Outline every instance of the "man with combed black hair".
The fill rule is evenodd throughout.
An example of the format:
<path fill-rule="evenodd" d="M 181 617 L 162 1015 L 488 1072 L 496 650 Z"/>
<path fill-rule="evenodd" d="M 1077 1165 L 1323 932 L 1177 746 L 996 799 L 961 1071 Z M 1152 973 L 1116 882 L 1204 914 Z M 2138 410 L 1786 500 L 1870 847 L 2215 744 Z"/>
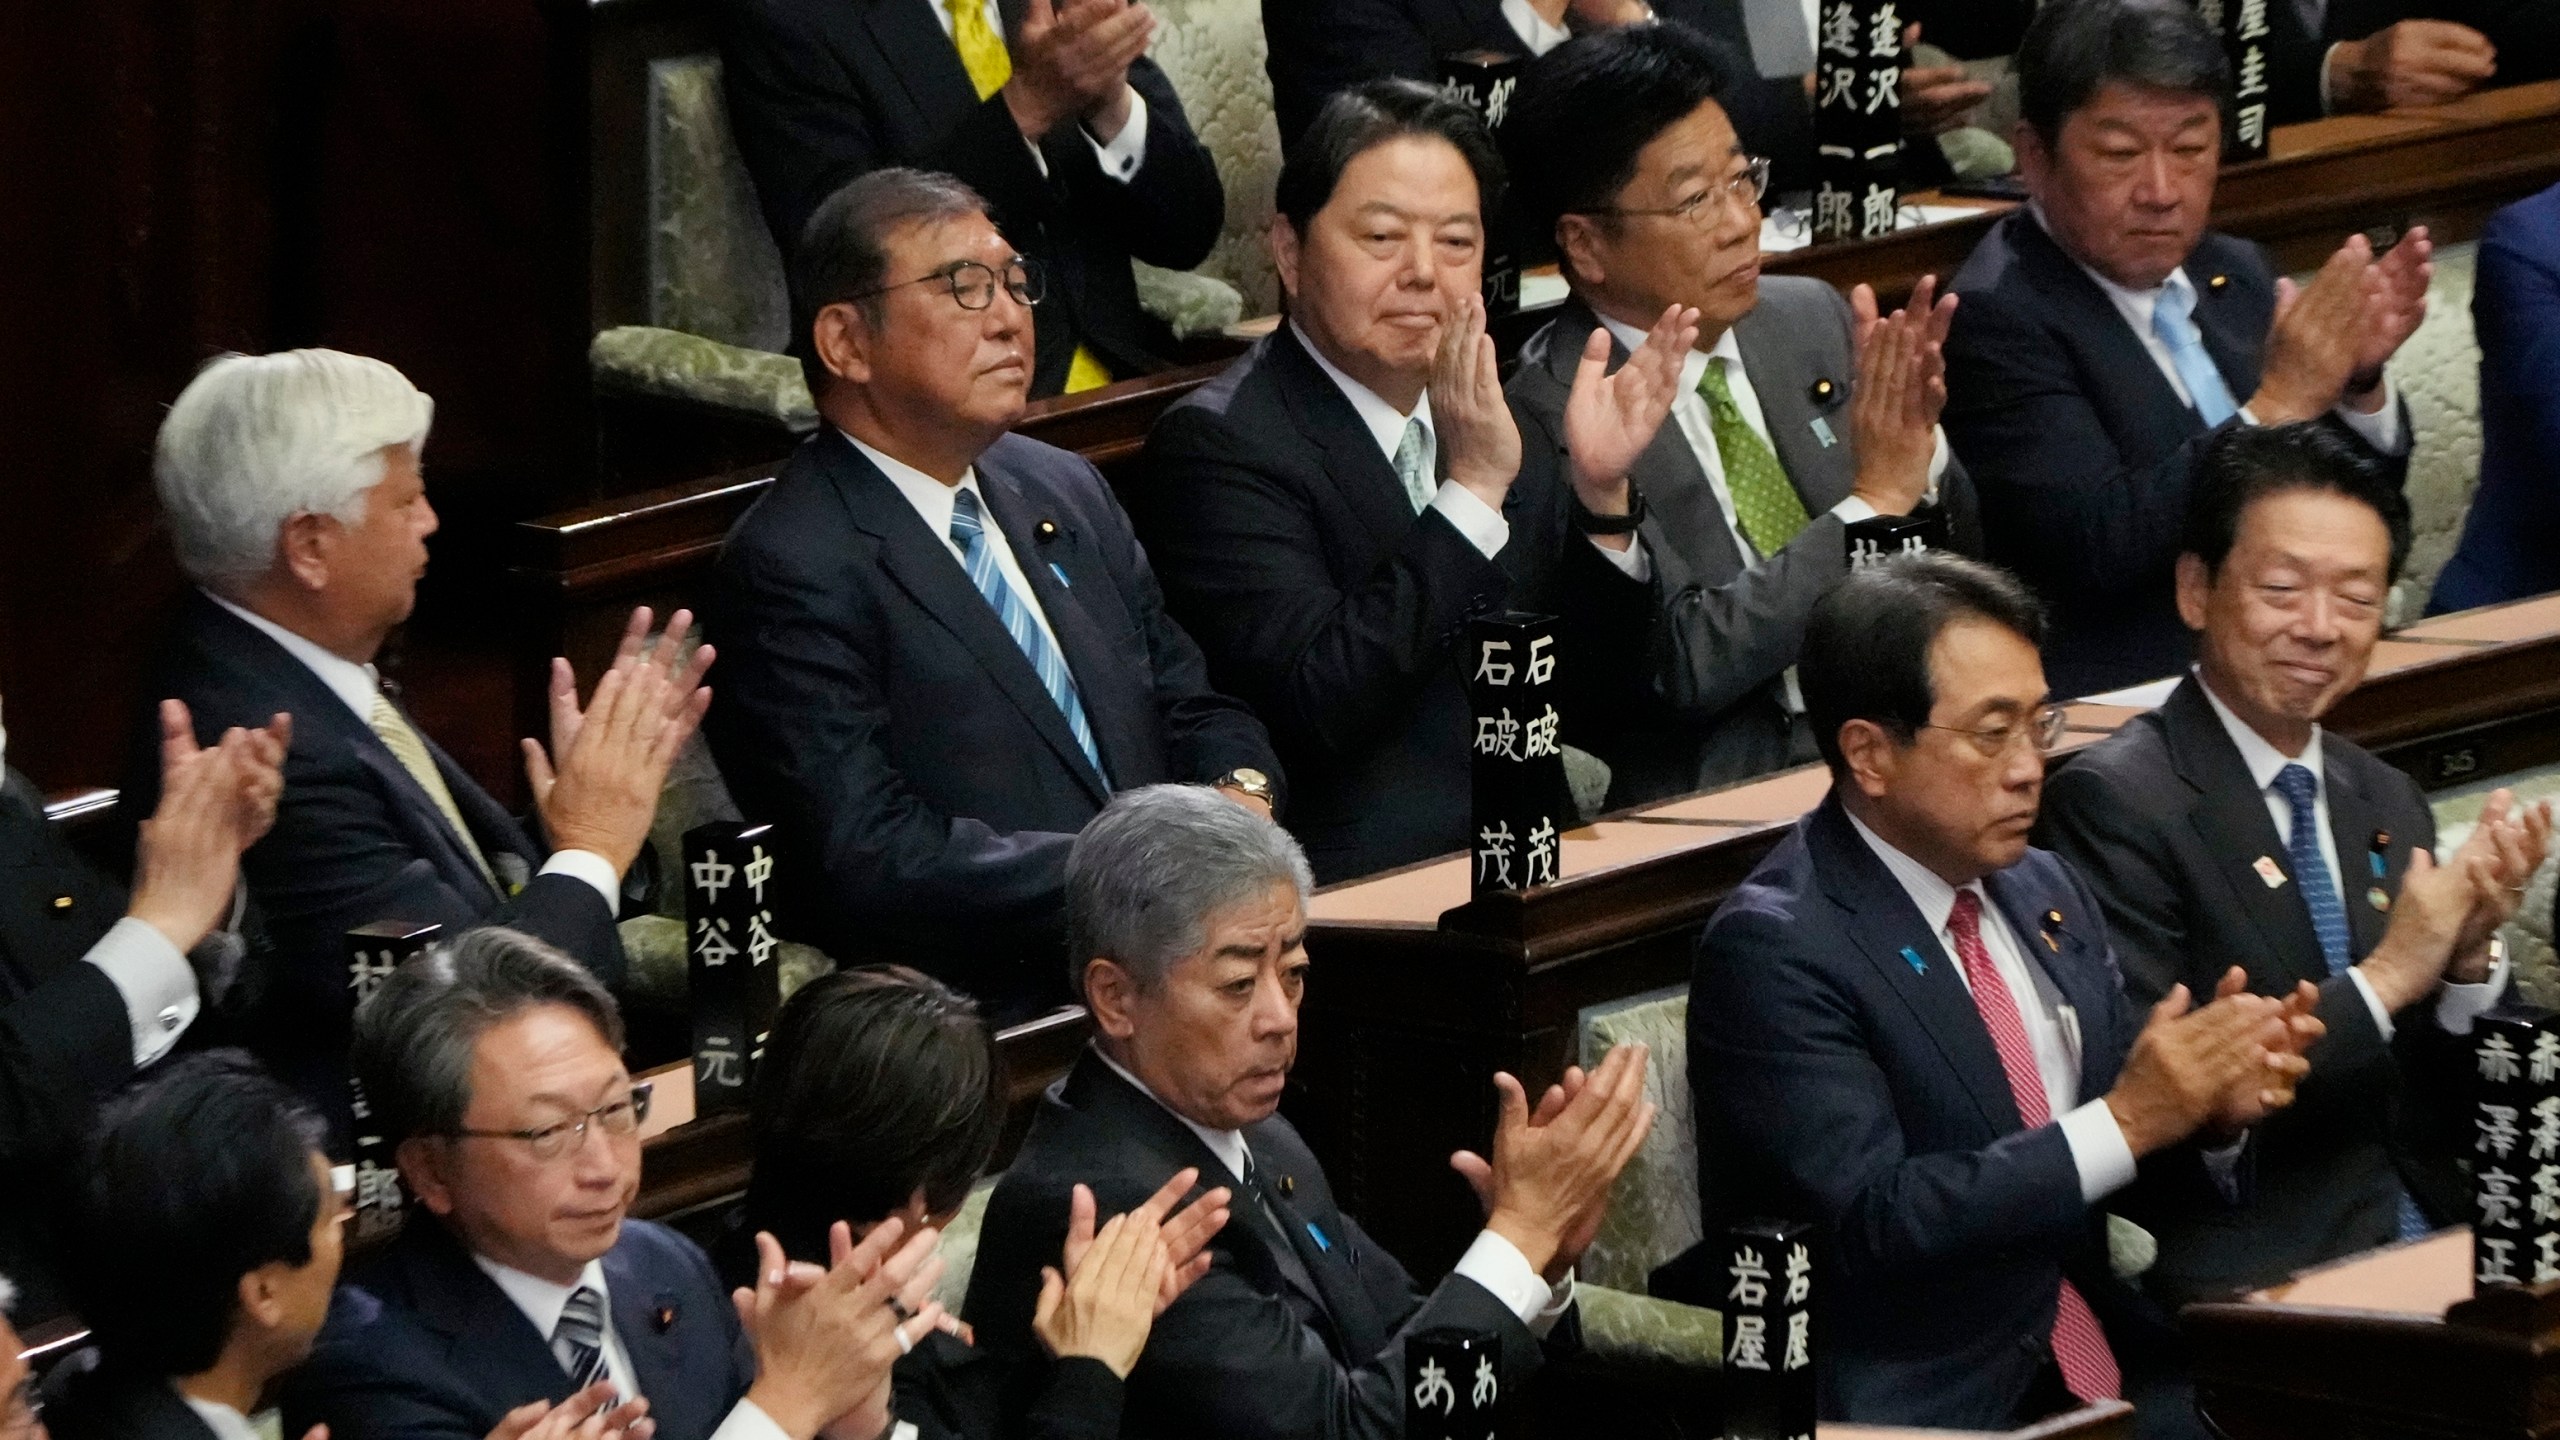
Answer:
<path fill-rule="evenodd" d="M 2039 833 L 2087 877 L 2105 912 L 2132 1000 L 2148 1005 L 2180 983 L 2197 990 L 2234 965 L 2265 995 L 2316 984 L 2327 1038 L 2313 1051 L 2297 1105 L 2256 1133 L 2251 1203 L 2236 1213 L 2196 1195 L 2157 1195 L 2134 1213 L 2158 1235 L 2161 1255 L 2145 1282 L 2168 1305 L 2271 1282 L 2302 1268 L 2467 1219 L 2472 1205 L 2454 1160 L 2469 1131 L 2457 1041 L 2506 989 L 2507 967 L 2494 942 L 2549 844 L 2549 805 L 2518 808 L 2499 790 L 2466 841 L 2437 865 L 2434 812 L 2408 776 L 2319 724 L 2320 716 L 2363 678 L 2409 538 L 2406 500 L 2358 448 L 2323 425 L 2225 430 L 2202 453 L 2177 573 L 2180 615 L 2199 636 L 2199 664 L 2164 703 L 2076 757 L 2053 778 Z"/>
<path fill-rule="evenodd" d="M 2032 203 L 1998 221 L 1953 278 L 1961 303 L 1947 339 L 1947 431 L 1980 490 L 1990 557 L 2014 568 L 2053 610 L 2046 660 L 2058 692 L 2075 697 L 2175 673 L 2193 651 L 2173 602 L 2173 576 L 2193 465 L 2207 437 L 2224 427 L 2312 420 L 2335 427 L 2385 465 L 2395 484 L 2405 475 L 2410 423 L 2384 367 L 2424 316 L 2432 246 L 2419 226 L 2378 258 L 2362 235 L 2349 237 L 2306 286 L 2279 279 L 2260 246 L 2207 230 L 2231 80 L 2221 41 L 2186 0 L 2053 0 L 2032 23 L 2018 58 L 2021 116 L 2014 138 Z"/>
<path fill-rule="evenodd" d="M 2036 653 L 2042 616 L 2018 581 L 1978 562 L 1928 554 L 1855 572 L 1814 610 L 1801 663 L 1806 701 L 1834 786 L 1709 921 L 1698 945 L 1689 999 L 1689 1054 L 1706 1234 L 1758 1215 L 1812 1221 L 1823 1229 L 1821 1412 L 1827 1420 L 2002 1431 L 2090 1400 L 2133 1398 L 2145 1436 L 2200 1434 L 2168 1320 L 2114 1273 L 2101 1204 L 2136 1181 L 2209 1185 L 2230 1178 L 2248 1127 L 2288 1103 L 2317 1024 L 2302 993 L 2280 1000 L 2243 993 L 2237 968 L 2195 993 L 2180 985 L 2146 1015 L 2125 999 L 2104 914 L 2082 877 L 2056 856 L 2028 847 L 2048 752 L 2064 730 Z M 1694 1254 L 1655 1276 L 1654 1291 L 1710 1304 Z"/>
<path fill-rule="evenodd" d="M 1519 218 L 1554 236 L 1573 297 L 1527 347 L 1509 389 L 1528 443 L 1567 465 L 1565 410 L 1587 350 L 1623 365 L 1667 305 L 1699 314 L 1697 341 L 1682 361 L 1671 418 L 1636 459 L 1628 481 L 1645 496 L 1641 533 L 1664 609 L 1658 663 L 1623 696 L 1586 705 L 1574 727 L 1613 768 L 1612 805 L 1640 802 L 1812 761 L 1815 751 L 1792 670 L 1810 608 L 1848 573 L 1846 524 L 1938 504 L 1960 549 L 1981 548 L 1971 486 L 1935 424 L 1945 396 L 1941 344 L 1956 304 L 1925 277 L 1908 309 L 1880 319 L 1872 290 L 1860 284 L 1847 302 L 1824 281 L 1760 274 L 1760 201 L 1769 181 L 1768 160 L 1747 153 L 1721 103 L 1728 86 L 1710 49 L 1678 25 L 1627 27 L 1576 37 L 1530 66 L 1502 135 Z"/>

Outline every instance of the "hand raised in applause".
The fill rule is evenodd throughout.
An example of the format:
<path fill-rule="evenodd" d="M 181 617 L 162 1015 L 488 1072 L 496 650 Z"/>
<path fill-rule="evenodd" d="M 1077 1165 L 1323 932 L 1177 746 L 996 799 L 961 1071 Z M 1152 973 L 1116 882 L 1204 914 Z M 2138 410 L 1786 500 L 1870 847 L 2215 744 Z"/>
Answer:
<path fill-rule="evenodd" d="M 2291 279 L 2279 276 L 2277 301 L 2266 344 L 2260 386 L 2244 405 L 2260 425 L 2272 425 L 2315 419 L 2338 403 L 2356 370 L 2365 342 L 2380 280 L 2371 274 L 2373 254 L 2362 234 L 2352 236 L 2330 256 L 2309 284 L 2297 287 Z"/>
<path fill-rule="evenodd" d="M 2553 814 L 2548 800 L 2517 808 L 2511 791 L 2500 789 L 2490 797 L 2477 824 L 2457 852 L 2457 856 L 2486 855 L 2490 863 L 2473 869 L 2472 904 L 2452 944 L 2445 978 L 2457 983 L 2479 983 L 2487 979 L 2492 965 L 2490 942 L 2499 928 L 2515 917 L 2527 885 L 2549 852 Z"/>
<path fill-rule="evenodd" d="M 644 1397 L 616 1404 L 616 1391 L 611 1381 L 598 1381 L 556 1404 L 538 1400 L 508 1411 L 490 1432 L 486 1440 L 650 1440 L 655 1430 L 655 1421 L 647 1417 L 648 1403 Z"/>
<path fill-rule="evenodd" d="M 1501 1103 L 1490 1160 L 1468 1150 L 1452 1155 L 1451 1164 L 1474 1188 L 1487 1210 L 1486 1229 L 1511 1242 L 1535 1269 L 1553 1283 L 1575 1264 L 1597 1228 L 1595 1209 L 1604 1214 L 1610 1189 L 1649 1131 L 1657 1107 L 1645 1099 L 1646 1046 L 1620 1044 L 1577 1086 L 1552 1089 L 1533 1114 L 1519 1080 L 1505 1072 L 1494 1076 Z"/>
<path fill-rule="evenodd" d="M 937 1232 L 927 1227 L 905 1237 L 903 1223 L 892 1218 L 875 1225 L 857 1245 L 841 1220 L 830 1231 L 831 1264 L 824 1268 L 788 1260 L 770 1233 L 757 1235 L 759 1270 L 756 1288 L 732 1292 L 740 1319 L 757 1356 L 757 1378 L 746 1395 L 793 1440 L 875 1440 L 888 1429 L 891 1371 L 897 1359 L 944 1318 L 941 1305 L 928 1297 L 941 1268 Z"/>
<path fill-rule="evenodd" d="M 1013 73 L 1001 94 L 1021 133 L 1035 144 L 1059 124 L 1080 118 L 1105 145 L 1117 137 L 1131 110 L 1126 72 L 1146 51 L 1157 22 L 1145 5 L 1125 0 L 1070 0 L 1054 7 L 1050 0 L 1029 0 L 1009 42 Z"/>
<path fill-rule="evenodd" d="M 1577 366 L 1562 420 L 1572 484 L 1583 507 L 1597 516 L 1624 516 L 1632 507 L 1630 471 L 1661 429 L 1679 392 L 1683 364 L 1698 336 L 1699 310 L 1674 304 L 1658 318 L 1644 342 L 1614 374 L 1607 369 L 1613 340 L 1605 327 L 1594 327 Z M 1593 535 L 1595 541 L 1621 551 L 1632 545 L 1632 534 Z"/>
<path fill-rule="evenodd" d="M 1141 1353 L 1156 1316 L 1186 1282 L 1183 1271 L 1206 1268 L 1207 1255 L 1177 1265 L 1163 1225 L 1160 1205 L 1169 1190 L 1177 1200 L 1197 1178 L 1197 1170 L 1184 1170 L 1147 1203 L 1104 1224 L 1097 1235 L 1094 1226 L 1096 1204 L 1091 1190 L 1080 1183 L 1072 1188 L 1069 1231 L 1062 1259 L 1065 1271 L 1045 1266 L 1035 1307 L 1034 1330 L 1052 1357 L 1082 1356 L 1099 1360 L 1125 1380 Z"/>
<path fill-rule="evenodd" d="M 1501 386 L 1494 342 L 1486 331 L 1486 313 L 1480 295 L 1467 294 L 1442 324 L 1440 345 L 1428 391 L 1438 443 L 1448 476 L 1497 512 L 1518 473 L 1522 455 L 1521 438 Z"/>
<path fill-rule="evenodd" d="M 1857 468 L 1852 491 L 1883 515 L 1905 515 L 1922 503 L 1929 493 L 1939 419 L 1947 397 L 1943 348 L 1959 299 L 1952 293 L 1938 295 L 1934 275 L 1922 277 L 1906 306 L 1882 318 L 1872 289 L 1861 282 L 1851 293 L 1856 379 L 1850 402 L 1849 429 Z"/>
<path fill-rule="evenodd" d="M 712 697 L 701 681 L 716 655 L 708 643 L 686 651 L 692 613 L 677 610 L 664 633 L 650 639 L 650 609 L 635 608 L 613 662 L 583 709 L 578 704 L 574 674 L 565 659 L 554 659 L 549 696 L 552 738 L 549 754 L 530 737 L 521 742 L 535 804 L 555 849 L 584 849 L 604 857 L 619 873 L 627 871 L 647 837 L 667 772 L 699 725 Z"/>
<path fill-rule="evenodd" d="M 2255 1072 L 2244 1070 L 2237 1076 L 2207 1124 L 2209 1137 L 2226 1141 L 2264 1120 L 2267 1116 L 2291 1104 L 2300 1081 L 2308 1072 L 2307 1051 L 2326 1031 L 2316 1012 L 2321 998 L 2318 987 L 2305 980 L 2276 1000 L 2281 1031 L 2269 1039 L 2265 1067 Z M 2236 965 L 2227 970 L 2216 988 L 2217 1001 L 2246 992 L 2246 971 Z"/>
<path fill-rule="evenodd" d="M 1178 1171 L 1133 1213 L 1141 1213 L 1160 1226 L 1170 1265 L 1152 1313 L 1160 1316 L 1182 1292 L 1208 1272 L 1213 1259 L 1206 1248 L 1230 1218 L 1232 1189 L 1222 1186 L 1203 1192 L 1186 1205 L 1184 1201 L 1200 1177 L 1196 1167 Z M 1069 1278 L 1078 1270 L 1085 1248 L 1093 1243 L 1095 1211 L 1088 1191 L 1081 1200 L 1071 1200 L 1069 1229 L 1063 1246 L 1062 1263 Z"/>
<path fill-rule="evenodd" d="M 151 925 L 182 953 L 192 950 L 228 913 L 236 892 L 240 856 L 270 829 L 282 791 L 282 764 L 292 737 L 292 717 L 279 713 L 257 731 L 233 727 L 211 748 L 198 747 L 185 703 L 170 698 L 160 703 L 162 790 L 154 815 L 141 823 L 128 915 Z"/>
<path fill-rule="evenodd" d="M 2368 269 L 2364 323 L 2350 374 L 2340 400 L 2364 413 L 2377 413 L 2383 404 L 2383 366 L 2421 325 L 2426 315 L 2428 291 L 2432 276 L 2432 244 L 2425 226 L 2412 227 Z"/>
<path fill-rule="evenodd" d="M 2325 61 L 2328 93 L 2338 111 L 2351 112 L 2436 104 L 2459 98 L 2491 80 L 2496 75 L 2496 50 L 2486 36 L 2467 26 L 2442 20 L 2416 19 L 2397 22 L 2361 40 L 2340 43 L 2330 48 Z"/>
<path fill-rule="evenodd" d="M 2234 1090 L 2289 1092 L 2290 1081 L 2300 1078 L 2301 1057 L 2293 1051 L 2288 1003 L 2238 991 L 2227 976 L 2215 1000 L 2201 1008 L 2192 1008 L 2188 988 L 2178 984 L 2153 1008 L 2105 1102 L 2137 1159 L 2188 1138 L 2232 1110 Z"/>
<path fill-rule="evenodd" d="M 2513 913 L 2505 901 L 2499 828 L 2520 823 L 2508 818 L 2494 796 L 2473 836 L 2440 864 L 2424 848 L 2412 851 L 2383 937 L 2355 967 L 2385 1010 L 2396 1013 L 2434 992 L 2466 944 L 2484 948 L 2502 910 Z M 2485 979 L 2486 955 L 2477 958 L 2478 973 L 2456 978 Z M 2509 845 L 2530 843 L 2513 837 Z"/>

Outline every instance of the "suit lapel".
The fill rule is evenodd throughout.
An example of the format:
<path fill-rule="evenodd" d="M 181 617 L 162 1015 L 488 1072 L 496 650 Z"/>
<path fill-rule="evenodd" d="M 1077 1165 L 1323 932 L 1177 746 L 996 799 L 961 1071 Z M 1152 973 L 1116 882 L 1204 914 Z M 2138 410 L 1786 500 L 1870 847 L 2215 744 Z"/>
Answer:
<path fill-rule="evenodd" d="M 502 900 L 477 862 L 462 848 L 463 842 L 426 790 L 369 727 L 362 727 L 364 739 L 351 741 L 358 760 L 400 801 L 416 822 L 410 828 L 413 841 L 423 844 L 434 856 L 444 881 L 460 890 Z M 428 753 L 454 798 L 457 810 L 464 811 L 464 792 L 477 786 L 455 786 L 456 772 L 448 758 L 429 741 Z M 410 717 L 411 730 L 425 737 Z"/>
<path fill-rule="evenodd" d="M 1786 334 L 1790 319 L 1772 314 L 1765 302 L 1738 320 L 1732 330 L 1780 464 L 1810 515 L 1819 516 L 1847 497 L 1852 470 L 1840 463 L 1848 440 L 1846 403 L 1852 377 L 1811 375 L 1800 361 L 1804 349 Z M 1816 378 L 1832 380 L 1831 403 L 1817 409 L 1808 390 Z M 1812 427 L 1817 418 L 1834 427 L 1835 445 L 1824 446 Z"/>
<path fill-rule="evenodd" d="M 475 1263 L 441 1223 L 419 1216 L 405 1229 L 392 1258 L 405 1272 L 406 1285 L 422 1324 L 446 1338 L 450 1363 L 457 1372 L 481 1378 L 494 1410 L 501 1412 L 537 1397 L 558 1403 L 569 1396 L 569 1378 L 531 1321 Z"/>
<path fill-rule="evenodd" d="M 1807 841 L 1817 848 L 1817 868 L 1829 897 L 1853 915 L 1849 930 L 1861 951 L 1910 1010 L 1975 1103 L 1983 1121 L 1995 1137 L 2024 1128 L 2004 1068 L 1955 961 L 1881 860 L 1854 830 L 1835 795 L 1815 810 Z M 1917 968 L 1903 956 L 1906 948 L 1923 959 Z"/>
<path fill-rule="evenodd" d="M 1633 468 L 1636 482 L 1644 490 L 1650 515 L 1643 526 L 1658 563 L 1667 560 L 1709 584 L 1722 584 L 1748 567 L 1697 455 L 1677 419 L 1667 417 Z M 1568 300 L 1548 337 L 1545 360 L 1550 374 L 1569 397 L 1582 348 L 1601 321 L 1580 299 Z M 1612 334 L 1609 368 L 1612 374 L 1631 357 Z"/>
<path fill-rule="evenodd" d="M 951 37 L 944 32 L 934 10 L 936 0 L 861 0 L 862 17 L 890 70 L 897 75 L 914 109 L 928 119 L 929 128 L 943 129 L 942 117 L 962 112 L 978 103 L 977 93 Z"/>
<path fill-rule="evenodd" d="M 601 1259 L 609 1293 L 612 1328 L 633 1368 L 640 1395 L 664 1397 L 678 1394 L 684 1380 L 684 1359 L 674 1339 L 672 1326 L 661 1326 L 656 1319 L 662 1311 L 671 1317 L 682 1298 L 678 1293 L 654 1287 L 631 1259 L 628 1243 L 619 1243 Z"/>
<path fill-rule="evenodd" d="M 2099 917 L 2073 915 L 2076 906 L 2063 897 L 2045 895 L 2022 879 L 2015 868 L 1985 876 L 1984 888 L 2007 922 L 2023 953 L 2050 979 L 2077 1019 L 2069 1029 L 2079 1075 L 2078 1096 L 2084 1100 L 2104 1092 L 2121 1057 L 2095 1055 L 2086 1038 L 2088 1024 L 2106 1015 L 2115 999 L 2106 991 L 2117 983 L 2112 972 L 2090 952 L 2087 938 L 2101 922 Z"/>
<path fill-rule="evenodd" d="M 1347 396 L 1299 342 L 1293 329 L 1285 323 L 1270 339 L 1279 389 L 1300 434 L 1313 438 L 1326 451 L 1325 475 L 1371 532 L 1380 551 L 1394 551 L 1418 517 L 1400 479 Z"/>
<path fill-rule="evenodd" d="M 2206 350 L 2238 404 L 2245 404 L 2256 389 L 2261 375 L 2264 334 L 2263 325 L 2251 334 L 2241 285 L 2231 282 L 2217 288 L 2212 282 L 2217 276 L 2230 277 L 2205 259 L 2201 246 L 2197 255 L 2190 257 L 2189 278 L 2199 296 L 2194 314 Z M 2284 0 L 2275 0 L 2272 9 L 2287 9 Z"/>
<path fill-rule="evenodd" d="M 1014 553 L 1075 682 L 1105 768 L 1125 769 L 1130 757 L 1120 752 L 1133 726 L 1144 723 L 1151 702 L 1128 669 L 1116 661 L 1109 644 L 1075 592 L 1051 568 L 1053 554 L 1060 564 L 1079 555 L 1083 537 L 1061 524 L 1054 539 L 1044 546 L 1031 529 L 1037 503 L 1024 482 L 982 456 L 977 471 L 989 510 Z M 1110 787 L 1104 776 L 1095 773 L 1078 746 L 1073 753 L 1074 770 L 1099 805 L 1109 802 Z M 1099 577 L 1088 575 L 1088 584 L 1100 583 Z"/>
<path fill-rule="evenodd" d="M 2324 785 L 2329 805 L 2331 833 L 2339 868 L 2339 899 L 2347 914 L 2351 934 L 2350 957 L 2361 960 L 2377 945 L 2387 924 L 2387 912 L 2372 905 L 2369 892 L 2379 888 L 2394 894 L 2399 886 L 2395 876 L 2373 874 L 2374 838 L 2386 829 L 2375 801 L 2333 756 L 2339 739 L 2330 736 L 2324 745 Z"/>
<path fill-rule="evenodd" d="M 2181 402 L 2144 343 L 2112 301 L 2030 214 L 2022 210 L 2012 217 L 2020 261 L 2037 277 L 2036 288 L 2054 313 L 2052 318 L 2063 333 L 2079 337 L 2088 369 L 2128 405 L 2140 405 L 2142 421 L 2161 434 L 2180 436 L 2202 430 L 2201 420 L 2191 408 Z"/>
<path fill-rule="evenodd" d="M 1304 1206 L 1280 1188 L 1281 1179 L 1296 1168 L 1289 1145 L 1276 1122 L 1265 1122 L 1247 1133 L 1258 1171 L 1291 1255 L 1298 1263 L 1294 1273 L 1284 1269 L 1292 1284 L 1319 1301 L 1320 1312 L 1327 1318 L 1337 1356 L 1344 1364 L 1357 1366 L 1384 1347 L 1388 1338 L 1382 1319 L 1339 1248 L 1348 1231 L 1338 1212 L 1326 1213 L 1311 1204 Z M 1310 1222 L 1327 1237 L 1318 1242 Z"/>
<path fill-rule="evenodd" d="M 2200 681 L 2191 675 L 2183 681 L 2160 712 L 2174 770 L 2197 792 L 2188 816 L 2229 890 L 2233 906 L 2247 916 L 2261 938 L 2260 948 L 2294 980 L 2325 981 L 2327 968 L 2284 843 L 2240 755 L 2203 692 Z M 2262 860 L 2276 864 L 2287 882 L 2270 887 L 2260 868 Z"/>

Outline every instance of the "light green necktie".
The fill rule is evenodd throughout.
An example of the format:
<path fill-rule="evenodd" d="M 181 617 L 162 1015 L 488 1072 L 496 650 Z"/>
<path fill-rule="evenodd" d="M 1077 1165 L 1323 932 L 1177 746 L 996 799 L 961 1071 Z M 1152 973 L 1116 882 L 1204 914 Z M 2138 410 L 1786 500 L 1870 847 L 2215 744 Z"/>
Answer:
<path fill-rule="evenodd" d="M 1810 523 L 1810 516 L 1770 446 L 1743 417 L 1733 397 L 1722 359 L 1710 359 L 1698 391 L 1710 409 L 1713 433 L 1740 531 L 1764 558 L 1779 551 Z"/>
<path fill-rule="evenodd" d="M 1391 463 L 1417 514 L 1429 506 L 1437 490 L 1429 471 L 1427 456 L 1428 438 L 1426 428 L 1417 417 L 1409 420 Z"/>

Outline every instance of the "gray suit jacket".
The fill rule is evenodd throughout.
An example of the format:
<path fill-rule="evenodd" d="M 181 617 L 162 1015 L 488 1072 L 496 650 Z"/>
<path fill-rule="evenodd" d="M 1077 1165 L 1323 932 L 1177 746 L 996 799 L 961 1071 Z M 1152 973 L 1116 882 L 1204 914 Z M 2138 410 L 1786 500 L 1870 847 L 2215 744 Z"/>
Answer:
<path fill-rule="evenodd" d="M 1735 324 L 1734 333 L 1778 456 L 1814 521 L 1776 555 L 1756 560 L 1738 544 L 1703 469 L 1676 421 L 1667 421 L 1633 471 L 1650 510 L 1640 532 L 1653 557 L 1658 597 L 1651 693 L 1627 697 L 1620 714 L 1587 717 L 1616 776 L 1609 803 L 1622 805 L 1750 777 L 1815 758 L 1809 734 L 1782 705 L 1783 674 L 1796 661 L 1810 610 L 1847 572 L 1843 521 L 1827 512 L 1851 493 L 1856 470 L 1846 409 L 1855 373 L 1850 309 L 1835 288 L 1809 277 L 1771 276 L 1760 281 L 1760 304 Z M 1575 367 L 1597 318 L 1577 297 L 1529 343 L 1508 392 L 1528 447 L 1548 446 L 1564 465 L 1563 414 Z M 1978 508 L 1970 481 L 1952 458 L 1939 488 L 1958 549 L 1980 551 Z M 1612 343 L 1612 371 L 1629 357 L 1624 346 Z M 1824 399 L 1814 398 L 1821 381 L 1831 382 Z"/>

